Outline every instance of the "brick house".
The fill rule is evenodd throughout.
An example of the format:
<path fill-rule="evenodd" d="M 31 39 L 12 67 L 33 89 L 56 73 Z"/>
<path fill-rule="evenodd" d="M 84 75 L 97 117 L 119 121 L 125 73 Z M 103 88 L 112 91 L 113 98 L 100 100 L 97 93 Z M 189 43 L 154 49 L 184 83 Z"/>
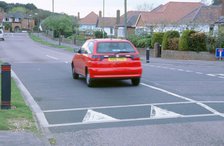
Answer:
<path fill-rule="evenodd" d="M 3 21 L 4 26 L 5 25 L 10 24 L 11 27 L 11 31 L 15 32 L 20 32 L 18 31 L 25 30 L 32 31 L 35 25 L 35 22 L 31 15 L 24 14 L 19 12 L 15 12 L 17 13 L 13 13 L 5 14 Z M 10 30 L 6 29 L 6 31 L 10 31 Z"/>

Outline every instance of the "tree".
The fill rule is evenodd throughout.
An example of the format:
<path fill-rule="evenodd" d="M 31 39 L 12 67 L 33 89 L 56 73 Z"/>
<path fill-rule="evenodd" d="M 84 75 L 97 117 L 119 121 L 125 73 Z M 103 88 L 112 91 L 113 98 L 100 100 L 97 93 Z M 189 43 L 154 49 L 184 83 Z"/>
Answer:
<path fill-rule="evenodd" d="M 9 13 L 13 13 L 20 12 L 26 14 L 28 11 L 29 10 L 24 7 L 15 7 L 13 8 L 9 11 Z"/>
<path fill-rule="evenodd" d="M 57 37 L 59 37 L 59 46 L 61 43 L 61 35 L 68 36 L 68 34 L 72 34 L 74 30 L 74 27 L 78 24 L 77 20 L 74 20 L 74 17 L 69 16 L 65 14 L 58 14 L 56 15 L 52 15 L 48 17 L 44 20 L 42 24 L 46 30 L 47 30 L 51 29 L 50 30 L 54 31 L 55 34 L 53 34 Z"/>
<path fill-rule="evenodd" d="M 222 2 L 222 0 L 213 0 L 212 5 L 220 5 Z"/>

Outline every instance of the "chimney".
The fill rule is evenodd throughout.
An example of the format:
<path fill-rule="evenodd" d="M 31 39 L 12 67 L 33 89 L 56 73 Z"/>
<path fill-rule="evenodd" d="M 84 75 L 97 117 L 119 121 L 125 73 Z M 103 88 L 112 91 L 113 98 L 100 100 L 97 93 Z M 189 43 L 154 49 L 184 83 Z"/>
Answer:
<path fill-rule="evenodd" d="M 79 21 L 80 19 L 80 12 L 78 12 L 78 16 L 77 17 Z"/>
<path fill-rule="evenodd" d="M 99 18 L 102 18 L 102 11 L 99 11 Z"/>
<path fill-rule="evenodd" d="M 224 0 L 220 0 L 222 1 L 222 5 L 221 16 L 224 16 Z"/>
<path fill-rule="evenodd" d="M 117 10 L 116 19 L 116 23 L 117 25 L 120 24 L 120 10 Z"/>

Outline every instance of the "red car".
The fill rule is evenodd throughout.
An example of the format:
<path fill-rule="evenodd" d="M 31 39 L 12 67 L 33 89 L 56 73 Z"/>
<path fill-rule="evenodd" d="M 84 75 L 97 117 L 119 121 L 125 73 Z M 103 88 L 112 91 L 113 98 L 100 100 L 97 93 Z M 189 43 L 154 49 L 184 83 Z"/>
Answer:
<path fill-rule="evenodd" d="M 142 73 L 142 68 L 139 54 L 137 50 L 130 41 L 126 40 L 116 39 L 91 39 L 87 40 L 74 56 L 71 64 L 72 70 L 72 74 L 74 79 L 78 79 L 80 74 L 86 78 L 86 83 L 89 87 L 93 86 L 94 80 L 99 79 L 131 79 L 133 85 L 139 85 Z"/>

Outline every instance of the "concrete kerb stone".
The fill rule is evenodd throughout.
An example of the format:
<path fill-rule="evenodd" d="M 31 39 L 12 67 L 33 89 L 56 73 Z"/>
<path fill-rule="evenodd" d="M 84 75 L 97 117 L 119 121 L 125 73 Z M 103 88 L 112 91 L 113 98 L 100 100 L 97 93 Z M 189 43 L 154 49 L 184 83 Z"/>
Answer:
<path fill-rule="evenodd" d="M 36 122 L 37 126 L 42 134 L 43 134 L 42 141 L 44 141 L 45 145 L 48 146 L 48 145 L 50 146 L 49 139 L 52 139 L 52 135 L 48 128 L 48 123 L 44 115 L 44 114 L 40 108 L 38 104 L 37 104 L 32 96 L 23 84 L 13 70 L 12 69 L 11 75 L 12 77 L 15 81 L 23 96 L 26 104 L 29 106 L 34 114 L 35 118 L 34 118 Z"/>

